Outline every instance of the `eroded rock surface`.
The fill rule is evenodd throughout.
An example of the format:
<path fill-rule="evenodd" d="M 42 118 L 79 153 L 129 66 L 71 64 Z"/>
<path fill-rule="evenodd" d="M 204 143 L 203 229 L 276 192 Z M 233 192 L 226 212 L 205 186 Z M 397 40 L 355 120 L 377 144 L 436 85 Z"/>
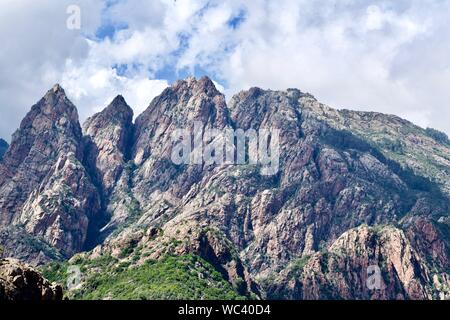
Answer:
<path fill-rule="evenodd" d="M 89 229 L 89 221 L 95 219 L 100 205 L 98 193 L 82 163 L 84 150 L 84 145 L 76 108 L 68 99 L 60 86 L 56 85 L 33 107 L 23 120 L 19 129 L 14 133 L 11 144 L 0 166 L 0 220 L 3 225 L 14 225 L 22 227 L 30 234 L 42 237 L 65 255 L 69 256 L 83 249 Z"/>
<path fill-rule="evenodd" d="M 193 253 L 207 260 L 242 294 L 287 299 L 343 298 L 348 299 L 449 299 L 449 255 L 450 206 L 448 187 L 450 183 L 450 146 L 431 137 L 429 132 L 395 116 L 332 109 L 319 103 L 313 96 L 295 89 L 276 91 L 253 88 L 236 94 L 228 104 L 209 78 L 179 80 L 152 101 L 147 109 L 132 124 L 133 112 L 120 95 L 108 107 L 85 122 L 82 136 L 75 109 L 58 86 L 49 91 L 25 118 L 0 166 L 0 217 L 4 225 L 11 224 L 57 249 L 67 257 L 97 245 L 82 256 L 94 259 L 108 254 L 125 263 L 138 265 L 148 259 L 158 259 L 169 254 Z M 196 122 L 203 128 L 255 130 L 275 128 L 279 130 L 279 170 L 274 175 L 263 175 L 259 164 L 228 165 L 176 164 L 171 159 L 174 144 L 172 133 L 184 128 L 193 135 Z M 366 285 L 367 269 L 372 265 L 379 266 L 384 276 L 381 289 L 372 292 Z M 36 256 L 36 250 L 28 255 L 31 261 L 46 260 Z M 20 255 L 28 259 L 22 249 Z"/>
<path fill-rule="evenodd" d="M 63 296 L 63 292 L 61 287 L 57 285 L 53 285 L 45 279 L 34 269 L 21 263 L 17 260 L 13 259 L 2 259 L 0 262 L 0 301 L 37 300 L 62 300 Z"/>

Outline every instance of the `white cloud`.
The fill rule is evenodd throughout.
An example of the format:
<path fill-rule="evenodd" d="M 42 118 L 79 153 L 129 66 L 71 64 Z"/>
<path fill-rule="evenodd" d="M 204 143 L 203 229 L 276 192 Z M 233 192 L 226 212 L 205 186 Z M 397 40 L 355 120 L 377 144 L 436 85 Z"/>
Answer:
<path fill-rule="evenodd" d="M 67 94 L 79 109 L 81 119 L 85 119 L 94 113 L 100 111 L 105 107 L 119 94 L 123 95 L 127 102 L 134 110 L 135 115 L 139 114 L 147 108 L 151 100 L 158 95 L 168 86 L 168 82 L 164 80 L 151 80 L 144 75 L 135 75 L 132 77 L 119 76 L 114 69 L 86 63 L 76 66 L 72 61 L 68 60 L 66 66 L 61 82 Z"/>
<path fill-rule="evenodd" d="M 103 4 L 99 1 L 90 1 L 86 0 L 74 1 L 70 0 L 50 1 L 3 0 L 1 4 L 0 17 L 0 39 L 2 46 L 0 53 L 0 108 L 1 112 L 0 125 L 0 136 L 8 140 L 11 134 L 19 125 L 20 121 L 33 104 L 55 83 L 59 80 L 61 74 L 64 70 L 65 61 L 68 56 L 79 62 L 86 57 L 89 49 L 85 40 L 80 31 L 66 29 L 66 23 L 67 15 L 66 11 L 68 4 L 79 4 L 82 10 L 82 32 L 92 33 L 100 23 L 100 14 Z"/>
<path fill-rule="evenodd" d="M 418 1 L 399 1 L 394 3 L 387 1 L 333 1 L 321 2 L 285 0 L 275 2 L 255 1 L 246 3 L 247 18 L 237 31 L 223 35 L 219 27 L 211 38 L 200 31 L 194 33 L 190 43 L 195 43 L 179 61 L 184 63 L 207 66 L 228 83 L 227 95 L 252 86 L 260 86 L 264 88 L 281 89 L 296 87 L 312 93 L 322 101 L 332 106 L 397 114 L 423 126 L 432 126 L 450 133 L 450 125 L 447 120 L 450 115 L 446 102 L 450 99 L 448 63 L 450 36 L 447 26 L 450 15 L 450 2 L 433 3 Z M 224 53 L 222 49 L 226 44 L 234 44 L 233 50 Z M 204 17 L 198 25 L 208 23 Z"/>
<path fill-rule="evenodd" d="M 448 84 L 450 80 L 450 33 L 447 26 L 450 16 L 450 1 L 400 0 L 396 1 L 342 0 L 311 1 L 307 0 L 250 1 L 188 0 L 122 0 L 113 2 L 104 10 L 105 1 L 84 1 L 51 2 L 9 1 L 0 14 L 0 39 L 5 46 L 0 52 L 0 107 L 4 116 L 0 122 L 0 136 L 9 135 L 27 109 L 55 82 L 60 81 L 79 108 L 82 119 L 104 106 L 116 95 L 122 93 L 138 114 L 168 84 L 166 79 L 155 79 L 156 75 L 167 72 L 186 73 L 207 72 L 217 83 L 221 83 L 228 97 L 238 91 L 254 86 L 276 89 L 295 87 L 312 93 L 320 100 L 333 106 L 398 114 L 423 126 L 432 126 L 450 133 L 450 111 L 446 104 L 450 99 Z M 64 7 L 69 2 L 82 3 L 82 34 L 61 29 L 66 17 Z M 95 31 L 101 22 L 105 26 L 121 26 L 112 38 L 95 39 Z M 118 74 L 112 66 L 128 66 Z M 228 23 L 236 18 L 234 27 Z"/>

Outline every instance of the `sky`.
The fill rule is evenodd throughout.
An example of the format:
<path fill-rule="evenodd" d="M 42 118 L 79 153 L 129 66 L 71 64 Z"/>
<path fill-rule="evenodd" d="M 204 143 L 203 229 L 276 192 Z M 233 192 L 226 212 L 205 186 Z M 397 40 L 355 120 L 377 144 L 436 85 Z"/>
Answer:
<path fill-rule="evenodd" d="M 137 115 L 147 108 L 152 99 L 178 78 L 208 75 L 229 100 L 236 92 L 256 86 L 266 89 L 281 90 L 296 88 L 312 94 L 320 101 L 333 107 L 395 114 L 424 127 L 432 127 L 450 134 L 450 0 L 397 0 L 393 1 L 345 0 L 255 0 L 249 1 L 179 0 L 0 0 L 0 137 L 8 140 L 26 113 L 55 83 L 60 83 L 78 109 L 81 121 L 104 108 L 116 95 L 122 94 Z M 73 5 L 79 8 L 80 26 L 68 23 L 74 21 Z"/>

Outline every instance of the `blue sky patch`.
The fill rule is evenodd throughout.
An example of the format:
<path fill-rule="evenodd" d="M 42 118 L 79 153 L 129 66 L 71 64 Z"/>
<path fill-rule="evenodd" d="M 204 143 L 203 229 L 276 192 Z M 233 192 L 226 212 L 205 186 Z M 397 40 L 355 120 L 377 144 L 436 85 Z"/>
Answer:
<path fill-rule="evenodd" d="M 243 10 L 243 9 L 239 11 L 238 14 L 230 18 L 227 23 L 230 28 L 232 29 L 236 29 L 245 21 L 246 17 L 247 14 L 245 10 Z"/>
<path fill-rule="evenodd" d="M 113 38 L 114 36 L 118 31 L 123 30 L 128 28 L 128 25 L 124 23 L 103 23 L 97 30 L 95 35 L 97 39 L 102 40 L 106 38 L 114 39 Z"/>

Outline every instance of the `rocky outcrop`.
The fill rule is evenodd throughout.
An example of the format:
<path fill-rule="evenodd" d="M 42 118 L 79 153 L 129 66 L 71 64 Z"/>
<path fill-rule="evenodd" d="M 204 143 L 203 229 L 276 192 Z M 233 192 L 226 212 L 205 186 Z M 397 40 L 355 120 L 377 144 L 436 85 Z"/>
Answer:
<path fill-rule="evenodd" d="M 80 157 L 82 151 L 79 147 L 79 142 L 81 138 L 81 129 L 78 123 L 78 117 L 76 108 L 67 98 L 61 87 L 55 86 L 35 105 L 22 121 L 19 129 L 14 133 L 11 144 L 0 166 L 0 218 L 3 223 L 10 223 L 22 207 L 29 195 L 41 182 L 55 163 L 60 153 L 73 152 Z"/>
<path fill-rule="evenodd" d="M 205 77 L 199 80 L 194 78 L 178 81 L 159 96 L 154 99 L 146 111 L 137 118 L 132 157 L 137 168 L 133 178 L 133 192 L 140 203 L 151 204 L 148 200 L 159 191 L 167 191 L 178 198 L 186 194 L 194 183 L 198 182 L 209 169 L 200 164 L 191 166 L 174 164 L 171 160 L 172 149 L 173 145 L 172 134 L 176 129 L 186 129 L 193 135 L 194 125 L 196 121 L 201 123 L 201 129 L 210 128 L 222 129 L 229 125 L 227 109 L 224 95 L 217 90 L 211 80 Z"/>
<path fill-rule="evenodd" d="M 98 175 L 101 182 L 104 195 L 107 199 L 111 195 L 122 172 L 125 164 L 130 154 L 133 130 L 133 111 L 127 104 L 123 97 L 119 95 L 102 111 L 87 119 L 83 126 L 83 133 L 92 139 L 92 148 L 87 153 L 87 157 L 94 162 L 95 170 Z"/>
<path fill-rule="evenodd" d="M 34 269 L 21 263 L 17 260 L 11 259 L 2 259 L 0 262 L 0 301 L 39 300 L 62 300 L 63 296 L 62 288 L 57 285 L 53 285 L 45 279 Z"/>
<path fill-rule="evenodd" d="M 28 233 L 40 236 L 66 256 L 69 257 L 83 249 L 88 237 L 90 222 L 94 222 L 100 209 L 99 197 L 96 189 L 91 182 L 84 168 L 73 153 L 61 154 L 54 166 L 38 188 L 31 194 L 23 206 L 21 213 L 14 220 L 15 225 L 23 226 Z"/>
<path fill-rule="evenodd" d="M 402 225 L 405 230 L 406 235 L 411 244 L 415 249 L 423 261 L 425 261 L 430 270 L 430 278 L 432 278 L 433 298 L 437 299 L 446 300 L 450 300 L 450 279 L 448 270 L 450 269 L 450 245 L 449 240 L 450 230 L 448 217 L 442 216 L 437 219 L 437 221 L 425 217 L 417 216 L 407 217 L 402 221 Z"/>
<path fill-rule="evenodd" d="M 401 230 L 391 227 L 370 228 L 366 225 L 346 232 L 341 236 L 327 249 L 314 254 L 306 259 L 306 262 L 293 262 L 283 276 L 278 277 L 281 281 L 272 283 L 269 292 L 276 298 L 280 295 L 294 299 L 403 299 L 431 299 L 433 290 L 430 278 L 430 270 Z"/>
<path fill-rule="evenodd" d="M 133 115 L 133 111 L 127 104 L 123 97 L 119 95 L 102 111 L 87 119 L 83 126 L 84 135 L 86 135 L 87 145 L 85 156 L 89 170 L 96 180 L 102 195 L 102 207 L 103 217 L 98 222 L 97 229 L 101 229 L 98 237 L 98 241 L 105 237 L 130 216 L 136 202 L 131 194 L 129 184 L 130 176 L 130 165 L 127 165 L 131 152 L 132 137 L 134 132 Z"/>
<path fill-rule="evenodd" d="M 11 144 L 0 166 L 0 221 L 5 225 L 11 224 L 22 227 L 29 233 L 42 238 L 67 256 L 83 249 L 89 230 L 89 222 L 95 219 L 100 206 L 98 193 L 83 165 L 84 146 L 76 108 L 68 99 L 60 86 L 56 85 L 33 107 L 23 120 L 19 129 L 14 133 Z"/>
<path fill-rule="evenodd" d="M 0 138 L 0 162 L 3 158 L 3 156 L 6 152 L 6 149 L 7 151 L 9 145 L 8 144 L 6 141 Z"/>

